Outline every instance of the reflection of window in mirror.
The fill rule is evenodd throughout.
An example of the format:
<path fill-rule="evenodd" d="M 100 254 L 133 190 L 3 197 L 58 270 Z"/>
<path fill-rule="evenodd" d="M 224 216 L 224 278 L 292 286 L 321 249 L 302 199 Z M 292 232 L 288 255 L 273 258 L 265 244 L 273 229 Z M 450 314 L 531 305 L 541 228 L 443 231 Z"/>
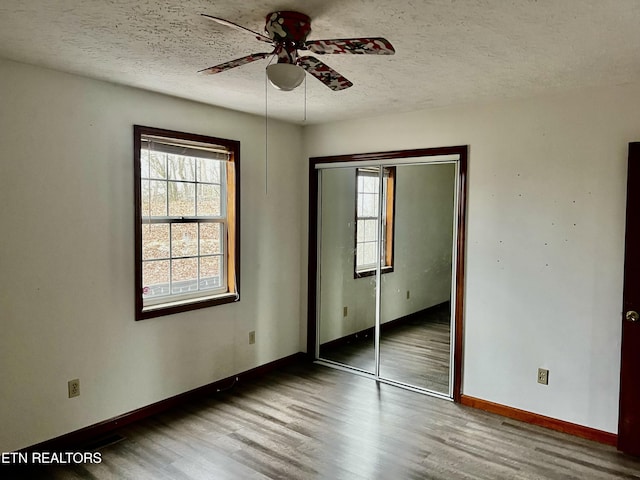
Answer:
<path fill-rule="evenodd" d="M 381 273 L 387 273 L 393 271 L 393 247 L 395 192 L 395 183 L 396 171 L 395 167 L 383 167 L 382 186 L 379 177 L 379 167 L 364 167 L 356 169 L 356 189 L 355 278 L 371 275 L 375 274 L 379 252 L 381 263 Z M 378 245 L 378 238 L 382 230 L 382 249 Z M 379 215 L 381 217 L 382 225 L 379 231 L 378 219 Z M 380 212 L 380 195 L 382 195 L 382 212 Z"/>

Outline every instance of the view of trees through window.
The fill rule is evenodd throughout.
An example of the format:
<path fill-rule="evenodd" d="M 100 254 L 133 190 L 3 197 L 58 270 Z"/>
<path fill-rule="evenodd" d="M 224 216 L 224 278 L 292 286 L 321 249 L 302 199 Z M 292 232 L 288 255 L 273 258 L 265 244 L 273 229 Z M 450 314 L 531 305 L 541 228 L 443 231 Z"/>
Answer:
<path fill-rule="evenodd" d="M 240 260 L 239 216 L 240 142 L 198 134 L 134 125 L 135 221 L 135 283 L 136 321 L 240 301 L 239 270 Z"/>
<path fill-rule="evenodd" d="M 154 148 L 154 142 L 146 141 L 140 153 L 141 173 L 142 256 L 143 298 L 150 298 L 208 290 L 226 289 L 224 274 L 225 230 L 225 186 L 226 162 L 221 160 L 169 153 Z"/>

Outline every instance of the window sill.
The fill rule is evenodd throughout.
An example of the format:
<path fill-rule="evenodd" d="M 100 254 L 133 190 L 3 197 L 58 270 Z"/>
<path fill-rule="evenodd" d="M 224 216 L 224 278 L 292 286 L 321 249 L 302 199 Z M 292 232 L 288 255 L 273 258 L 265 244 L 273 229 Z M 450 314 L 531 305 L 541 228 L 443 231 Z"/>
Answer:
<path fill-rule="evenodd" d="M 354 279 L 372 276 L 375 276 L 376 272 L 376 269 L 369 269 L 371 270 L 366 270 L 358 271 L 354 272 Z M 386 266 L 381 268 L 381 274 L 384 274 L 393 272 L 394 270 L 393 266 Z"/>
<path fill-rule="evenodd" d="M 136 313 L 136 320 L 141 320 L 199 309 L 219 305 L 236 302 L 240 300 L 238 293 L 224 293 L 222 294 L 212 295 L 204 297 L 175 301 L 171 301 L 147 306 L 143 306 L 141 310 Z"/>

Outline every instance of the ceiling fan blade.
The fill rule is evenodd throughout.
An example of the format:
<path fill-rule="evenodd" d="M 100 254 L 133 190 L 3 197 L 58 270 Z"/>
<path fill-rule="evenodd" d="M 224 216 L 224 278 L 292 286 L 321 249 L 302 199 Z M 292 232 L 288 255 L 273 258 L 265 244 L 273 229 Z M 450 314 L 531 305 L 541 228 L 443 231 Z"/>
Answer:
<path fill-rule="evenodd" d="M 354 84 L 327 65 L 315 58 L 310 56 L 299 57 L 298 64 L 310 74 L 319 80 L 331 89 L 335 91 L 342 90 L 350 87 Z"/>
<path fill-rule="evenodd" d="M 256 39 L 268 43 L 273 43 L 272 39 L 266 36 L 237 24 L 227 20 L 209 15 L 205 14 L 201 14 L 201 15 L 214 21 L 218 23 L 235 29 L 247 33 L 254 35 Z"/>
<path fill-rule="evenodd" d="M 370 54 L 393 55 L 395 50 L 389 41 L 381 37 L 373 37 L 371 38 L 335 39 L 317 40 L 313 40 L 305 42 L 304 47 L 314 53 L 319 54 Z"/>
<path fill-rule="evenodd" d="M 226 70 L 247 64 L 267 57 L 273 54 L 271 53 L 257 53 L 233 60 L 214 66 L 201 70 L 198 73 L 214 74 L 222 72 Z"/>

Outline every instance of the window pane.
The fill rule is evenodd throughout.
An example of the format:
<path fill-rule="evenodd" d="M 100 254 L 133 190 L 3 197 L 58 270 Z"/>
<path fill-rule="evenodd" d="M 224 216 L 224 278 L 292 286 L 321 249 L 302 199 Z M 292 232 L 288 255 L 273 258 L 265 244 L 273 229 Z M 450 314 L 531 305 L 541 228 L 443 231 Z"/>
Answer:
<path fill-rule="evenodd" d="M 146 149 L 141 149 L 140 154 L 140 158 L 141 168 L 140 172 L 141 174 L 141 178 L 149 178 L 149 151 Z"/>
<path fill-rule="evenodd" d="M 377 220 L 365 220 L 364 223 L 364 237 L 363 241 L 374 242 L 377 240 Z"/>
<path fill-rule="evenodd" d="M 202 216 L 214 216 L 219 217 L 221 214 L 221 194 L 220 186 L 216 185 L 198 184 L 197 186 L 198 190 L 197 215 Z"/>
<path fill-rule="evenodd" d="M 169 271 L 170 263 L 167 259 L 162 261 L 146 261 L 142 263 L 143 298 L 149 298 L 169 294 Z"/>
<path fill-rule="evenodd" d="M 175 182 L 168 182 L 168 186 L 169 190 L 168 194 L 169 198 L 169 216 L 195 216 L 195 184 L 191 183 Z"/>
<path fill-rule="evenodd" d="M 365 265 L 374 264 L 376 263 L 376 249 L 377 245 L 376 241 L 371 243 L 364 243 L 364 253 L 363 262 Z"/>
<path fill-rule="evenodd" d="M 368 193 L 377 193 L 379 184 L 377 176 L 363 176 L 363 192 Z"/>
<path fill-rule="evenodd" d="M 217 160 L 207 159 L 198 159 L 198 182 L 213 183 L 221 183 L 221 167 L 223 166 L 223 162 Z"/>
<path fill-rule="evenodd" d="M 222 237 L 221 233 L 222 229 L 222 225 L 217 223 L 200 223 L 200 255 L 205 255 L 218 254 L 222 253 Z"/>
<path fill-rule="evenodd" d="M 200 289 L 211 288 L 218 288 L 222 286 L 222 279 L 221 256 L 212 256 L 208 257 L 200 257 Z"/>
<path fill-rule="evenodd" d="M 173 294 L 187 293 L 197 291 L 198 265 L 198 258 L 192 258 L 190 259 L 176 259 L 171 261 L 172 283 L 172 288 L 171 290 Z"/>
<path fill-rule="evenodd" d="M 189 181 L 195 181 L 195 158 L 170 154 L 167 156 L 168 160 L 168 171 L 170 180 Z"/>
<path fill-rule="evenodd" d="M 357 237 L 356 242 L 359 243 L 365 241 L 365 221 L 363 220 L 357 220 Z"/>
<path fill-rule="evenodd" d="M 169 258 L 169 224 L 146 224 L 142 226 L 142 254 L 144 260 L 152 259 Z"/>
<path fill-rule="evenodd" d="M 166 179 L 166 154 L 158 152 L 150 151 L 149 154 L 149 161 L 148 174 L 149 178 L 160 179 Z"/>
<path fill-rule="evenodd" d="M 198 223 L 175 223 L 171 225 L 171 254 L 172 258 L 190 256 L 196 256 L 198 253 Z"/>
<path fill-rule="evenodd" d="M 362 215 L 360 216 L 367 217 L 376 217 L 378 210 L 378 194 L 363 194 L 363 202 Z"/>
<path fill-rule="evenodd" d="M 166 182 L 160 181 L 154 181 L 142 180 L 141 185 L 142 217 L 161 216 L 166 216 L 167 212 L 167 203 Z"/>
<path fill-rule="evenodd" d="M 359 244 L 357 245 L 356 254 L 356 266 L 360 266 L 364 264 L 364 258 L 363 260 L 364 254 L 364 244 Z"/>
<path fill-rule="evenodd" d="M 150 182 L 147 180 L 141 180 L 141 199 L 140 197 L 141 204 L 141 215 L 144 217 L 150 216 Z"/>

